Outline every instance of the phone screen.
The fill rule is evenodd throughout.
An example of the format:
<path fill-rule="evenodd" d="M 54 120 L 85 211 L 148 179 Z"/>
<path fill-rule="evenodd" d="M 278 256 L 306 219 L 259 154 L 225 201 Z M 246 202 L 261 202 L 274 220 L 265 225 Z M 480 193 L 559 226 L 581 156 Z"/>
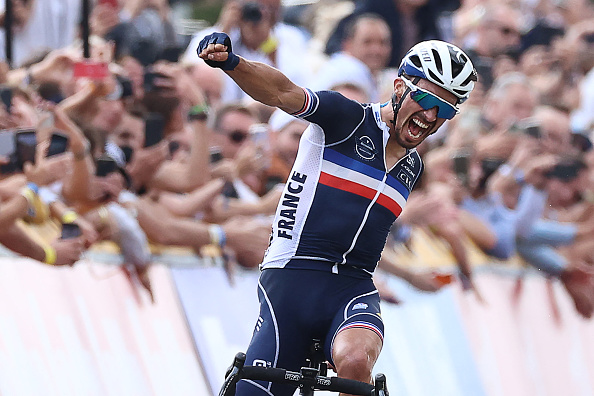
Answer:
<path fill-rule="evenodd" d="M 18 168 L 22 170 L 24 163 L 29 162 L 33 164 L 35 163 L 36 145 L 37 144 L 35 130 L 31 129 L 27 129 L 23 130 L 17 130 L 16 135 L 15 151 L 17 159 L 17 164 Z"/>
<path fill-rule="evenodd" d="M 145 118 L 145 142 L 144 147 L 150 147 L 155 145 L 162 141 L 163 137 L 165 123 L 164 118 L 161 114 L 155 113 L 149 113 Z"/>
<path fill-rule="evenodd" d="M 96 176 L 100 177 L 104 177 L 111 173 L 117 171 L 118 167 L 116 162 L 111 157 L 105 156 L 97 159 L 96 166 Z"/>
<path fill-rule="evenodd" d="M 96 80 L 100 80 L 108 76 L 109 73 L 107 64 L 102 62 L 85 61 L 81 62 L 75 62 L 73 72 L 75 78 L 82 78 L 84 77 Z"/>
<path fill-rule="evenodd" d="M 79 237 L 82 235 L 81 229 L 80 228 L 77 224 L 73 223 L 64 223 L 66 224 L 62 224 L 61 239 L 71 239 Z"/>
<path fill-rule="evenodd" d="M 11 113 L 12 95 L 13 97 L 12 88 L 8 87 L 1 87 L 0 90 L 0 98 L 2 101 L 8 113 Z"/>
<path fill-rule="evenodd" d="M 61 154 L 67 151 L 68 145 L 68 137 L 60 133 L 54 133 L 51 138 L 49 147 L 47 155 L 48 157 Z"/>

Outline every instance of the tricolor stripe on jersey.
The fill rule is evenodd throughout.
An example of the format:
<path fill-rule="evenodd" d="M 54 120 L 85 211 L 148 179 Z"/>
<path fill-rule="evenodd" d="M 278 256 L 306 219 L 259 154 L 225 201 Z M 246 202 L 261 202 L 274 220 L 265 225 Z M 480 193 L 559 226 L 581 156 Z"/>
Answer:
<path fill-rule="evenodd" d="M 324 152 L 320 177 L 319 182 L 324 185 L 362 196 L 371 200 L 375 198 L 376 192 L 382 183 L 385 173 L 363 163 L 356 161 L 337 152 L 331 149 L 327 148 Z M 384 186 L 379 195 L 376 202 L 389 210 L 396 216 L 400 214 L 405 204 L 409 193 L 400 183 L 394 180 L 392 176 L 388 176 Z"/>
<path fill-rule="evenodd" d="M 314 94 L 310 89 L 304 89 L 305 93 L 305 102 L 301 110 L 295 113 L 290 114 L 296 117 L 302 118 L 314 113 L 317 108 L 318 102 L 319 100 L 316 94 Z"/>

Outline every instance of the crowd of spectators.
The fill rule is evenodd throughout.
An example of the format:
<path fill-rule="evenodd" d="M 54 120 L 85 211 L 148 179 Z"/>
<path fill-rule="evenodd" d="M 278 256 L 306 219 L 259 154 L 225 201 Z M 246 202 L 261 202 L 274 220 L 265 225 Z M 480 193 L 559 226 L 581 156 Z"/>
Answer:
<path fill-rule="evenodd" d="M 594 126 L 594 4 L 587 0 L 450 0 L 322 0 L 299 8 L 293 25 L 284 22 L 281 0 L 226 0 L 216 24 L 189 37 L 178 34 L 168 0 L 91 1 L 90 28 L 90 58 L 84 60 L 79 28 L 79 0 L 14 0 L 14 55 L 11 67 L 5 62 L 1 66 L 0 147 L 0 243 L 14 251 L 50 265 L 74 265 L 84 251 L 101 240 L 117 243 L 129 270 L 150 294 L 151 244 L 192 247 L 199 256 L 207 245 L 223 258 L 228 271 L 237 266 L 256 269 L 268 244 L 271 221 L 307 123 L 250 100 L 221 70 L 210 68 L 195 55 L 199 39 L 215 30 L 230 34 L 236 54 L 277 67 L 298 84 L 315 89 L 333 89 L 358 102 L 388 102 L 399 59 L 416 42 L 428 39 L 448 39 L 468 52 L 478 71 L 478 86 L 457 115 L 418 148 L 427 164 L 420 188 L 412 193 L 406 209 L 395 225 L 387 246 L 405 243 L 419 227 L 446 241 L 458 265 L 461 283 L 481 300 L 480 286 L 476 286 L 465 246 L 471 242 L 496 261 L 518 256 L 550 278 L 560 279 L 581 315 L 589 319 L 594 311 L 594 279 L 590 269 L 594 262 L 594 152 L 591 141 Z M 400 276 L 421 290 L 436 291 L 444 284 L 431 272 L 408 269 L 385 256 L 379 264 L 384 271 Z M 22 226 L 51 222 L 56 223 L 56 238 L 43 243 Z M 378 276 L 377 284 L 384 300 L 398 301 Z"/>

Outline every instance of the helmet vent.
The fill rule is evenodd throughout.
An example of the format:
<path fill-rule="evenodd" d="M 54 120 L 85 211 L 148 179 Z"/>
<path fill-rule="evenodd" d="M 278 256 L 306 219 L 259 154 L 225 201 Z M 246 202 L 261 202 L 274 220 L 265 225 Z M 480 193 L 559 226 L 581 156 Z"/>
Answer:
<path fill-rule="evenodd" d="M 422 69 L 422 64 L 418 55 L 412 55 L 410 58 L 410 60 L 417 68 Z"/>
<path fill-rule="evenodd" d="M 434 49 L 431 50 L 438 72 L 441 74 L 443 74 L 443 67 L 439 53 Z"/>
<path fill-rule="evenodd" d="M 444 82 L 441 77 L 437 75 L 432 71 L 429 69 L 428 71 L 430 75 L 433 80 L 438 82 L 443 85 L 444 85 Z"/>
<path fill-rule="evenodd" d="M 461 64 L 452 59 L 451 66 L 452 72 L 452 76 L 458 76 L 464 67 L 464 64 Z"/>

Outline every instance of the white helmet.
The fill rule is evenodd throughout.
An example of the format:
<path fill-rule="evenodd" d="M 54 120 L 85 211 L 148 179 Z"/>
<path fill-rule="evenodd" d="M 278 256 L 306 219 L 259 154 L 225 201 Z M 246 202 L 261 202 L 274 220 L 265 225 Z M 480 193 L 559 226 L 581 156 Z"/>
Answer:
<path fill-rule="evenodd" d="M 400 76 L 404 74 L 413 77 L 418 77 L 426 79 L 444 88 L 458 97 L 458 103 L 463 103 L 468 97 L 474 86 L 474 82 L 477 81 L 477 74 L 471 61 L 467 55 L 459 48 L 452 44 L 437 40 L 432 40 L 419 43 L 412 47 L 403 58 L 399 68 L 398 75 Z"/>

